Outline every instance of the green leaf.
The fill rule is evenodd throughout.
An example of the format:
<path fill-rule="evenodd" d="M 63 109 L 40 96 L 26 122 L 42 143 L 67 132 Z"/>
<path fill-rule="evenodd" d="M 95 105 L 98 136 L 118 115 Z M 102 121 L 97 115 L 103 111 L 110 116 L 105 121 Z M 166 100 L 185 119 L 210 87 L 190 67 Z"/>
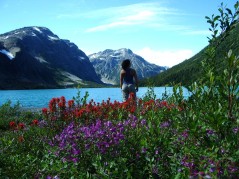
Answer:
<path fill-rule="evenodd" d="M 228 8 L 225 9 L 227 10 L 228 14 L 232 15 L 232 11 Z"/>
<path fill-rule="evenodd" d="M 145 159 L 150 162 L 151 161 L 150 158 L 149 159 L 147 155 L 145 158 Z"/>
<path fill-rule="evenodd" d="M 176 179 L 181 179 L 181 173 L 179 173 L 173 178 Z"/>
<path fill-rule="evenodd" d="M 209 20 L 211 19 L 207 16 L 204 17 L 208 20 Z"/>

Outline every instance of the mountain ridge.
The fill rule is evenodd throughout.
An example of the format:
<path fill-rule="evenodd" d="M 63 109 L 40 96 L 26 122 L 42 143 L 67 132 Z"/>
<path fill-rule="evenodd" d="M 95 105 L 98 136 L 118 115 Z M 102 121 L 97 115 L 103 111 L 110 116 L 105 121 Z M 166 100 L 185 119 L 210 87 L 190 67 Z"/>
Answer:
<path fill-rule="evenodd" d="M 96 65 L 96 59 L 92 61 L 92 55 L 99 55 L 100 52 L 89 55 L 89 57 L 72 42 L 66 39 L 61 39 L 49 29 L 46 27 L 34 26 L 30 26 L 13 30 L 0 35 L 0 89 L 31 89 L 76 87 L 79 83 L 83 87 L 90 87 L 110 85 L 118 85 L 119 81 L 119 72 L 121 68 L 121 61 L 127 58 L 131 59 L 132 65 L 136 70 L 140 79 L 146 77 L 153 76 L 161 72 L 166 70 L 166 67 L 161 67 L 148 62 L 140 56 L 133 53 L 131 49 L 124 48 L 117 50 L 107 49 L 101 52 L 108 60 L 107 64 L 111 67 L 109 71 L 104 71 L 105 76 L 102 83 L 102 76 L 94 65 Z M 115 79 L 109 79 L 110 75 Z"/>
<path fill-rule="evenodd" d="M 89 59 L 93 65 L 96 71 L 96 72 L 103 82 L 115 85 L 119 85 L 119 76 L 121 68 L 121 64 L 124 59 L 130 59 L 131 61 L 131 65 L 136 71 L 139 79 L 141 79 L 149 77 L 154 76 L 166 70 L 166 68 L 153 64 L 152 64 L 148 62 L 140 56 L 136 54 L 134 54 L 132 50 L 126 48 L 122 48 L 117 50 L 107 49 L 106 50 L 95 53 L 89 55 Z"/>
<path fill-rule="evenodd" d="M 99 84 L 103 84 L 100 80 L 95 72 L 93 67 L 85 53 L 79 49 L 76 45 L 68 40 L 61 39 L 47 28 L 45 27 L 40 27 L 32 26 L 30 27 L 25 27 L 8 32 L 0 35 L 0 45 L 1 49 L 9 52 L 14 58 L 11 60 L 0 60 L 0 76 L 2 77 L 0 80 L 0 89 L 20 89 L 43 88 L 57 88 L 70 87 L 80 83 L 80 84 L 84 85 L 86 80 Z M 5 54 L 1 53 L 2 57 Z"/>

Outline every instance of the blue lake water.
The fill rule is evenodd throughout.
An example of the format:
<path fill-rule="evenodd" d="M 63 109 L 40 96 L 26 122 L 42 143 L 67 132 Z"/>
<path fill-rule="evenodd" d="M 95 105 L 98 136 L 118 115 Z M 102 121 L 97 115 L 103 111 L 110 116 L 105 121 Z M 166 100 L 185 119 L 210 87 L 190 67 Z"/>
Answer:
<path fill-rule="evenodd" d="M 82 97 L 84 96 L 86 91 L 89 93 L 88 101 L 92 99 L 96 102 L 102 102 L 102 100 L 107 100 L 109 97 L 112 102 L 115 100 L 118 101 L 122 101 L 122 96 L 121 89 L 119 88 L 82 88 L 79 90 L 75 88 L 71 88 L 67 89 L 50 89 L 28 90 L 0 90 L 0 106 L 10 100 L 13 105 L 19 102 L 22 108 L 39 108 L 48 107 L 49 102 L 52 98 L 64 96 L 67 100 L 69 100 L 77 96 L 77 92 L 80 91 L 80 96 Z M 167 94 L 172 94 L 172 87 L 154 87 L 154 91 L 157 97 L 157 98 L 161 98 L 163 93 L 165 93 L 165 89 L 167 92 Z M 137 97 L 140 98 L 144 97 L 148 89 L 147 87 L 140 87 L 138 92 L 137 93 Z M 189 92 L 185 89 L 183 90 L 185 98 L 189 96 Z"/>

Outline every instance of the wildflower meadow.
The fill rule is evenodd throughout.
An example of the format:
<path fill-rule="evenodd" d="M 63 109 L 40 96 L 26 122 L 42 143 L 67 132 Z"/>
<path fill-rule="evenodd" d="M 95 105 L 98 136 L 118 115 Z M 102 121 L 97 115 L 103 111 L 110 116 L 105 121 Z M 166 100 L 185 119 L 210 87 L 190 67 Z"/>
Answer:
<path fill-rule="evenodd" d="M 192 94 L 187 100 L 183 95 L 181 85 L 174 85 L 174 91 L 172 95 L 164 94 L 161 99 L 157 99 L 152 87 L 148 87 L 148 91 L 142 99 L 135 100 L 132 96 L 125 102 L 111 101 L 110 98 L 97 104 L 94 100 L 87 102 L 88 93 L 82 97 L 79 92 L 72 100 L 66 101 L 64 96 L 54 98 L 49 102 L 49 106 L 39 111 L 28 111 L 22 110 L 19 104 L 12 106 L 10 101 L 0 107 L 0 178 L 33 178 L 37 179 L 88 178 L 177 178 L 239 178 L 239 97 L 238 93 L 239 65 L 239 58 L 230 50 L 225 56 L 225 68 L 224 73 L 218 74 L 208 61 L 214 59 L 212 53 L 208 53 L 208 58 L 204 60 L 205 74 L 204 78 L 187 87 Z M 221 20 L 228 20 L 213 16 L 210 22 L 215 24 Z M 224 24 L 231 28 L 234 21 Z M 214 48 L 209 48 L 207 52 L 212 52 Z M 234 6 L 239 8 L 238 3 Z"/>

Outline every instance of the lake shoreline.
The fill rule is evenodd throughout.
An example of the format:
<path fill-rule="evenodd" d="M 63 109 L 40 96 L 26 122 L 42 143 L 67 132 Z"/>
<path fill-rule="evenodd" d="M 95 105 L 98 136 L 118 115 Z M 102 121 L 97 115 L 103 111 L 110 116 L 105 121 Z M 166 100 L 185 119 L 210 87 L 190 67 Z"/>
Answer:
<path fill-rule="evenodd" d="M 89 95 L 86 100 L 88 102 L 93 99 L 97 103 L 101 103 L 103 100 L 106 101 L 110 98 L 111 102 L 117 101 L 121 102 L 123 101 L 121 88 L 116 88 L 84 88 L 76 89 L 78 88 L 60 89 L 50 89 L 36 90 L 38 89 L 30 90 L 0 90 L 0 106 L 7 102 L 7 101 L 11 101 L 11 105 L 15 105 L 19 103 L 21 108 L 25 110 L 30 110 L 38 111 L 43 108 L 47 108 L 51 99 L 54 98 L 59 98 L 63 96 L 65 97 L 66 101 L 71 100 L 75 98 L 78 100 L 83 100 L 87 92 Z M 173 87 L 153 87 L 154 93 L 158 99 L 162 98 L 163 94 L 165 94 L 165 90 L 167 91 L 167 95 L 173 94 Z M 148 87 L 140 87 L 137 93 L 137 98 L 143 98 L 147 93 L 149 89 Z M 190 95 L 185 87 L 183 96 L 187 97 Z"/>

